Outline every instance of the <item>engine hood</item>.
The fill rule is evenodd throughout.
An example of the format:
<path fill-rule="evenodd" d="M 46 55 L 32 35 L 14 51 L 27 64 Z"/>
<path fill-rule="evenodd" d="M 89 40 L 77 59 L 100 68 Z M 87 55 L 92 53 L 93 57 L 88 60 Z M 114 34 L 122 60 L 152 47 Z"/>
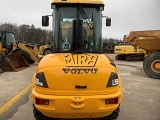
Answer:
<path fill-rule="evenodd" d="M 103 54 L 93 54 L 89 53 L 83 54 L 79 54 L 63 53 L 57 53 L 55 54 L 49 54 L 44 57 L 40 62 L 38 66 L 38 67 L 37 71 L 38 70 L 48 67 L 54 67 L 58 66 L 67 67 L 106 67 L 115 69 L 115 65 L 113 61 L 107 56 Z"/>
<path fill-rule="evenodd" d="M 82 95 L 101 94 L 109 94 L 118 91 L 119 86 L 117 86 L 118 80 L 120 80 L 117 70 L 114 63 L 113 62 L 110 58 L 103 54 L 89 54 L 91 53 L 83 54 L 76 54 L 59 53 L 55 54 L 51 54 L 47 55 L 40 61 L 36 74 L 33 78 L 36 88 L 35 86 L 35 91 L 38 93 L 44 94 L 65 95 L 71 95 L 69 94 L 76 95 Z"/>

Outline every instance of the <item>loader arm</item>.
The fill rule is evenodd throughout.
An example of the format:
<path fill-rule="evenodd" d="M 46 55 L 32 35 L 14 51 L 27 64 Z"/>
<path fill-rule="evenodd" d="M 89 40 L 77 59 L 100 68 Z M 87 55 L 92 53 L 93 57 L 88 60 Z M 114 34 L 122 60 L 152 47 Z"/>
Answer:
<path fill-rule="evenodd" d="M 25 45 L 27 44 L 22 43 L 18 43 L 18 48 L 20 48 L 20 49 L 25 51 L 30 55 L 31 59 L 38 63 L 39 63 L 40 59 L 40 57 L 38 55 L 38 50 L 35 45 L 33 49 L 29 46 Z"/>

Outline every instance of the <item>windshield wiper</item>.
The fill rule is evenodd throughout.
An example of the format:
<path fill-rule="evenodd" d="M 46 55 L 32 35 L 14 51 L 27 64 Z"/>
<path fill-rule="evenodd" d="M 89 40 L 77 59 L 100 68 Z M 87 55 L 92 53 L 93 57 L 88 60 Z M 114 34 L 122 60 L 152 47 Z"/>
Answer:
<path fill-rule="evenodd" d="M 88 25 L 92 30 L 94 27 L 92 23 L 89 19 L 89 18 L 81 5 L 80 6 L 80 12 L 82 16 L 86 21 Z"/>

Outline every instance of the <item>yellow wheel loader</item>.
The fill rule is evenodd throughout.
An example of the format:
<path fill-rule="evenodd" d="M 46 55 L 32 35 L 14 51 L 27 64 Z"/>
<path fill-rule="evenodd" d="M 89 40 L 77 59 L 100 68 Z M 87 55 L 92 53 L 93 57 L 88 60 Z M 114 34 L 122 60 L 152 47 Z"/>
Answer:
<path fill-rule="evenodd" d="M 102 12 L 104 9 L 104 3 L 100 0 L 53 0 L 51 5 L 53 10 L 53 41 L 53 45 L 52 49 L 53 53 L 45 56 L 42 59 L 39 63 L 35 73 L 32 80 L 32 92 L 33 110 L 34 116 L 36 120 L 64 118 L 70 119 L 85 118 L 101 118 L 102 120 L 106 120 L 110 119 L 113 120 L 117 118 L 119 114 L 120 108 L 120 104 L 122 100 L 122 86 L 121 79 L 115 64 L 108 56 L 102 53 L 101 43 L 102 27 Z M 49 16 L 42 16 L 42 26 L 49 26 Z M 111 22 L 111 18 L 106 18 L 106 26 L 110 26 Z"/>
<path fill-rule="evenodd" d="M 143 63 L 143 68 L 145 72 L 148 76 L 156 79 L 160 79 L 160 44 L 159 46 L 160 42 L 160 30 L 149 30 L 147 31 L 131 31 L 129 35 L 126 38 L 127 41 L 132 45 L 136 47 L 138 47 L 144 50 L 145 50 L 145 57 Z"/>
<path fill-rule="evenodd" d="M 27 63 L 34 63 L 35 61 L 38 62 L 40 61 L 40 58 L 38 56 L 38 50 L 36 45 L 31 45 L 25 44 L 21 42 L 18 42 L 15 40 L 14 33 L 6 31 L 0 31 L 0 59 L 1 69 L 4 71 L 18 71 L 27 67 L 29 67 L 29 64 Z"/>
<path fill-rule="evenodd" d="M 41 55 L 45 55 L 53 53 L 52 52 L 51 45 L 47 45 L 49 44 L 45 45 L 41 45 L 39 48 L 39 54 Z"/>

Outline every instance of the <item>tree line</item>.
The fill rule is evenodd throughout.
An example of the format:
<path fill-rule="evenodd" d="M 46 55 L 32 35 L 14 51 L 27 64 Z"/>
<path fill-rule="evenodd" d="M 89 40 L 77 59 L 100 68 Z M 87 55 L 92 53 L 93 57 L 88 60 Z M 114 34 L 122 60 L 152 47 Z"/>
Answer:
<path fill-rule="evenodd" d="M 102 41 L 105 43 L 112 43 L 123 42 L 123 40 L 116 39 L 112 38 L 102 38 Z"/>
<path fill-rule="evenodd" d="M 5 24 L 0 24 L 0 31 L 6 31 L 13 32 L 15 35 L 16 40 L 19 41 L 26 42 L 26 43 L 45 44 L 51 43 L 52 37 L 52 31 L 50 30 L 46 30 L 39 28 L 34 28 L 36 27 L 32 24 L 31 26 L 24 24 L 18 26 L 17 24 L 7 23 L 3 23 Z M 112 38 L 102 38 L 102 40 L 104 43 L 107 42 L 112 43 L 112 42 L 114 43 L 118 41 L 120 41 L 120 40 Z"/>
<path fill-rule="evenodd" d="M 5 24 L 0 24 L 0 31 L 8 31 L 14 33 L 15 37 L 16 40 L 19 41 L 30 43 L 34 43 L 39 44 L 41 43 L 46 44 L 50 43 L 52 38 L 52 34 L 51 30 L 46 30 L 39 28 L 34 28 L 36 27 L 32 24 L 31 26 L 24 24 L 18 26 L 17 24 L 7 23 L 3 23 Z"/>

